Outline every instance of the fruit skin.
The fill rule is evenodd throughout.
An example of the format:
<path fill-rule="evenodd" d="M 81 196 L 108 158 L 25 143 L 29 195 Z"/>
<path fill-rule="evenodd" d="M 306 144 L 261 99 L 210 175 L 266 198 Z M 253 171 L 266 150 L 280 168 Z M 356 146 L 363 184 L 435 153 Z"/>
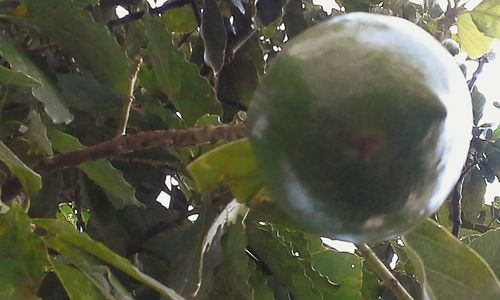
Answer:
<path fill-rule="evenodd" d="M 248 112 L 249 134 L 261 175 L 272 196 L 290 216 L 298 222 L 324 236 L 354 242 L 375 242 L 396 237 L 408 231 L 439 208 L 448 195 L 459 176 L 468 151 L 472 124 L 471 101 L 466 83 L 460 70 L 448 52 L 428 34 L 414 24 L 400 18 L 363 13 L 351 13 L 330 20 L 307 30 L 289 42 L 273 63 L 257 89 Z"/>

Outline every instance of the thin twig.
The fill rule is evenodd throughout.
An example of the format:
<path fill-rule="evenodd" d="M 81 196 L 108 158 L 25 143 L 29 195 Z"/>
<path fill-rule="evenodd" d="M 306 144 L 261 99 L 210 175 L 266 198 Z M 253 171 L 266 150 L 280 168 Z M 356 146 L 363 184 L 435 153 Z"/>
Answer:
<path fill-rule="evenodd" d="M 478 62 L 478 66 L 474 72 L 471 78 L 468 82 L 469 93 L 470 91 L 471 93 L 479 76 L 482 73 L 484 65 L 489 62 L 488 55 L 486 54 L 480 58 Z"/>
<path fill-rule="evenodd" d="M 137 80 L 138 73 L 142 64 L 143 60 L 141 56 L 136 56 L 133 61 L 131 73 L 129 79 L 129 89 L 127 97 L 123 105 L 121 119 L 118 127 L 116 136 L 121 136 L 126 134 L 126 130 L 129 118 L 130 112 L 131 107 L 134 100 L 134 94 L 135 84 Z"/>
<path fill-rule="evenodd" d="M 386 266 L 383 264 L 370 247 L 366 244 L 356 244 L 357 249 L 373 268 L 376 274 L 382 281 L 393 293 L 397 299 L 402 300 L 413 300 L 413 298 Z"/>
<path fill-rule="evenodd" d="M 77 166 L 83 163 L 100 159 L 114 157 L 136 151 L 159 147 L 177 148 L 193 146 L 202 144 L 236 140 L 247 136 L 246 127 L 244 124 L 232 124 L 212 127 L 198 128 L 194 128 L 182 130 L 160 130 L 148 131 L 119 137 L 82 149 L 57 155 L 43 160 L 33 168 L 35 172 L 43 176 L 65 168 Z M 2 186 L 2 201 L 7 203 L 22 192 L 22 187 L 18 179 L 16 178 L 9 181 Z"/>

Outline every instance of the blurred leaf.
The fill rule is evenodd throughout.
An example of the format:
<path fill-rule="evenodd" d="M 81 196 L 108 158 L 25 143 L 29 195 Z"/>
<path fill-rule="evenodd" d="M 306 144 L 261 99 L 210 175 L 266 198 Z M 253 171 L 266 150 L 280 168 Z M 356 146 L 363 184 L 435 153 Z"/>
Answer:
<path fill-rule="evenodd" d="M 464 178 L 463 186 L 462 191 L 462 212 L 465 219 L 471 222 L 475 223 L 477 220 L 484 203 L 484 195 L 486 191 L 487 184 L 481 173 L 477 168 L 473 168 Z"/>
<path fill-rule="evenodd" d="M 474 124 L 477 125 L 483 115 L 484 106 L 486 102 L 486 97 L 480 92 L 479 91 L 476 86 L 474 86 L 472 91 L 471 92 L 472 103 L 473 111 L 473 116 Z"/>
<path fill-rule="evenodd" d="M 82 5 L 75 5 L 73 1 L 59 0 L 46 0 L 42 2 L 37 0 L 27 0 L 23 2 L 28 8 L 26 18 L 16 18 L 16 19 L 33 25 L 39 30 L 41 34 L 53 40 L 75 56 L 79 65 L 88 70 L 98 79 L 116 91 L 121 97 L 128 94 L 130 63 L 125 51 L 120 47 L 104 25 L 95 23 L 88 9 Z"/>
<path fill-rule="evenodd" d="M 331 282 L 338 283 L 338 289 L 332 289 L 333 295 L 339 299 L 360 299 L 363 279 L 363 267 L 362 258 L 350 253 L 336 251 L 336 250 L 323 247 L 323 249 L 316 252 L 311 252 L 312 265 L 315 270 L 319 271 L 322 275 L 327 277 Z"/>
<path fill-rule="evenodd" d="M 250 276 L 249 259 L 246 252 L 247 241 L 243 224 L 237 221 L 235 224 L 230 226 L 222 237 L 221 243 L 224 259 L 222 263 L 215 268 L 214 273 L 214 286 L 210 291 L 210 299 L 218 300 L 223 295 L 224 299 L 229 300 L 261 299 L 253 297 L 253 291 L 250 287 L 248 281 Z"/>
<path fill-rule="evenodd" d="M 0 34 L 0 55 L 9 62 L 13 70 L 22 72 L 37 81 L 41 83 L 41 86 L 32 88 L 33 96 L 44 104 L 46 112 L 52 119 L 54 123 L 68 123 L 73 120 L 73 116 L 69 111 L 62 96 L 55 85 L 38 67 L 29 57 L 25 52 L 17 47 L 10 37 L 5 34 Z"/>
<path fill-rule="evenodd" d="M 405 236 L 405 245 L 410 248 L 407 252 L 412 262 L 415 266 L 422 265 L 424 269 L 427 284 L 432 292 L 436 299 L 451 299 L 455 298 L 464 299 L 495 299 L 500 297 L 500 285 L 493 272 L 479 255 L 454 237 L 449 232 L 433 221 L 427 220 L 414 230 Z M 421 262 L 417 261 L 416 257 L 411 252 L 411 248 L 415 251 L 421 260 Z M 419 279 L 422 280 L 422 273 Z"/>
<path fill-rule="evenodd" d="M 49 156 L 53 155 L 52 145 L 47 135 L 47 129 L 45 125 L 42 121 L 39 114 L 35 111 L 30 111 L 28 118 L 28 130 L 23 137 L 29 145 L 28 155 L 32 153 L 36 155 Z"/>
<path fill-rule="evenodd" d="M 373 273 L 365 269 L 364 267 L 363 272 L 362 285 L 362 289 L 361 293 L 362 295 L 360 299 L 365 300 L 376 300 L 380 299 L 379 295 L 380 291 L 380 286 L 377 278 Z"/>
<path fill-rule="evenodd" d="M 61 171 L 60 171 L 47 175 L 42 178 L 42 188 L 36 196 L 31 198 L 29 212 L 30 217 L 55 217 L 58 210 L 59 200 L 60 202 L 59 195 L 63 188 L 63 179 Z"/>
<path fill-rule="evenodd" d="M 147 35 L 149 39 L 149 50 L 152 57 L 155 74 L 159 85 L 182 115 L 183 120 L 187 126 L 193 125 L 199 117 L 207 113 L 220 114 L 220 103 L 216 100 L 214 92 L 207 80 L 199 76 L 196 66 L 191 64 L 186 61 L 181 53 L 173 46 L 171 34 L 167 31 L 163 24 L 152 18 L 147 18 L 143 20 L 145 25 Z"/>
<path fill-rule="evenodd" d="M 248 283 L 251 287 L 253 291 L 253 300 L 275 300 L 273 291 L 267 284 L 267 279 L 261 270 L 257 266 L 255 262 L 253 260 L 249 261 L 250 276 L 248 280 Z"/>
<path fill-rule="evenodd" d="M 251 37 L 236 53 L 234 58 L 230 63 L 226 64 L 219 74 L 217 85 L 217 96 L 226 107 L 224 112 L 227 119 L 231 119 L 236 112 L 247 107 L 251 101 L 255 90 L 259 82 L 259 77 L 264 63 L 262 58 L 263 54 L 258 41 L 257 37 Z M 228 116 L 227 109 L 232 108 L 234 112 Z"/>
<path fill-rule="evenodd" d="M 175 300 L 184 300 L 175 291 L 163 285 L 159 282 L 145 274 L 141 272 L 126 259 L 118 255 L 99 242 L 93 241 L 87 234 L 78 232 L 71 224 L 64 221 L 51 219 L 34 219 L 33 223 L 38 226 L 41 227 L 51 234 L 55 235 L 56 239 L 70 244 L 84 251 L 93 255 L 121 271 L 165 296 Z"/>
<path fill-rule="evenodd" d="M 58 82 L 64 96 L 67 100 L 70 106 L 89 113 L 94 116 L 106 116 L 118 118 L 121 110 L 122 101 L 116 93 L 104 86 L 92 76 L 85 74 L 70 74 L 57 74 Z"/>
<path fill-rule="evenodd" d="M 221 238 L 228 228 L 238 220 L 240 212 L 245 207 L 232 200 L 219 215 L 215 207 L 207 205 L 199 213 L 198 219 L 193 223 L 184 224 L 158 234 L 144 243 L 143 248 L 146 252 L 156 257 L 169 265 L 169 271 L 166 282 L 173 288 L 181 294 L 191 298 L 199 295 L 201 298 L 213 284 L 214 268 L 223 261 L 223 256 L 221 244 Z M 175 245 L 175 247 L 170 247 L 166 248 L 165 245 Z"/>
<path fill-rule="evenodd" d="M 27 166 L 2 142 L 0 140 L 0 159 L 19 180 L 21 183 L 25 192 L 29 195 L 34 195 L 38 193 L 42 186 L 41 176 L 35 172 Z"/>
<path fill-rule="evenodd" d="M 172 32 L 191 32 L 197 28 L 197 24 L 195 16 L 194 16 L 192 7 L 189 4 L 184 6 L 168 10 L 162 15 L 162 19 L 166 25 L 168 30 Z"/>
<path fill-rule="evenodd" d="M 204 59 L 208 66 L 212 68 L 215 74 L 219 73 L 223 66 L 224 65 L 225 51 L 227 40 L 227 35 L 223 19 L 218 6 L 216 0 L 204 0 L 204 9 L 202 14 L 201 27 L 200 33 L 204 43 Z"/>
<path fill-rule="evenodd" d="M 257 169 L 251 146 L 248 139 L 237 140 L 223 145 L 203 155 L 187 166 L 187 169 L 197 186 L 202 191 L 208 191 L 220 185 L 228 186 L 234 194 L 237 199 L 243 202 L 249 201 L 260 189 L 262 185 L 257 173 Z"/>
<path fill-rule="evenodd" d="M 256 7 L 256 20 L 258 27 L 266 27 L 281 17 L 282 13 L 282 7 L 283 5 L 282 0 L 258 0 L 255 5 Z"/>
<path fill-rule="evenodd" d="M 22 71 L 15 71 L 2 66 L 0 66 L 0 82 L 5 85 L 14 85 L 32 87 L 41 87 L 42 83 L 34 78 L 27 74 Z"/>
<path fill-rule="evenodd" d="M 487 164 L 495 173 L 498 179 L 499 177 L 500 179 L 500 146 L 497 146 L 496 141 L 495 139 L 495 142 L 491 143 L 487 143 L 486 148 L 485 146 L 484 152 L 487 158 Z"/>
<path fill-rule="evenodd" d="M 117 299 L 104 296 L 99 289 L 88 279 L 86 275 L 77 268 L 66 263 L 61 259 L 56 257 L 50 259 L 51 264 L 54 269 L 54 271 L 63 285 L 70 299 L 90 299 L 94 300 L 107 299 Z"/>
<path fill-rule="evenodd" d="M 69 275 L 78 276 L 84 285 L 89 290 L 81 290 L 75 287 L 70 278 L 64 278 L 61 274 L 57 274 L 61 282 L 70 295 L 78 297 L 86 297 L 88 292 L 95 295 L 100 299 L 133 300 L 128 292 L 111 272 L 108 266 L 103 265 L 98 259 L 82 251 L 68 243 L 49 236 L 44 239 L 50 247 L 62 255 L 51 259 L 52 263 L 59 263 L 57 267 L 62 267 L 63 271 L 69 272 Z M 69 265 L 70 263 L 77 268 L 72 270 Z M 78 269 L 81 273 L 79 274 L 76 272 Z"/>
<path fill-rule="evenodd" d="M 492 44 L 492 38 L 486 36 L 480 32 L 474 23 L 470 14 L 466 13 L 467 14 L 459 14 L 457 21 L 458 31 L 458 35 L 460 47 L 468 53 L 469 57 L 475 59 L 480 57 L 486 53 L 490 51 Z"/>
<path fill-rule="evenodd" d="M 277 232 L 273 230 L 270 225 L 259 225 L 255 224 L 247 224 L 246 229 L 248 239 L 249 249 L 266 268 L 270 271 L 272 275 L 276 277 L 279 282 L 283 284 L 290 294 L 293 299 L 324 299 L 319 290 L 314 286 L 314 282 L 307 274 L 306 270 L 299 257 L 294 255 L 279 237 Z"/>
<path fill-rule="evenodd" d="M 44 274 L 44 269 L 47 263 L 47 251 L 45 245 L 37 236 L 33 234 L 29 218 L 20 206 L 13 204 L 7 213 L 0 215 L 0 298 L 12 300 L 30 300 L 38 299 L 37 293 L 42 281 Z"/>
<path fill-rule="evenodd" d="M 500 0 L 483 0 L 479 5 L 475 7 L 471 13 L 472 18 L 478 29 L 483 33 L 493 38 L 500 38 Z"/>
<path fill-rule="evenodd" d="M 111 163 L 107 160 L 101 159 L 101 160 L 85 162 L 78 166 L 88 177 L 103 189 L 111 202 L 116 209 L 121 209 L 128 205 L 132 205 L 140 207 L 144 205 L 136 199 L 134 187 L 129 184 L 124 178 L 122 173 L 111 165 Z M 86 148 L 78 140 L 78 139 L 68 134 L 50 127 L 48 133 L 55 150 L 59 152 L 63 153 Z"/>
<path fill-rule="evenodd" d="M 378 1 L 376 0 L 338 0 L 337 3 L 341 4 L 345 9 L 347 12 L 362 11 L 368 11 L 370 7 L 370 4 L 374 3 L 378 3 Z"/>
<path fill-rule="evenodd" d="M 287 2 L 284 8 L 283 20 L 285 24 L 287 36 L 291 39 L 298 35 L 303 31 L 309 27 L 304 17 L 302 5 L 302 1 L 287 1 Z"/>
<path fill-rule="evenodd" d="M 477 237 L 471 242 L 469 246 L 473 249 L 487 262 L 498 278 L 500 278 L 500 229 L 496 229 L 487 232 Z"/>

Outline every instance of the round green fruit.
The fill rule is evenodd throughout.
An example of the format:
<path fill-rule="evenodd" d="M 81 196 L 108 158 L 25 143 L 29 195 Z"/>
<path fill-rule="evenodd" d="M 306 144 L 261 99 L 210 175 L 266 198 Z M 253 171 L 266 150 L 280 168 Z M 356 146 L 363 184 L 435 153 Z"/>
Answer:
<path fill-rule="evenodd" d="M 358 243 L 386 240 L 403 234 L 439 208 L 446 198 L 459 177 L 468 151 L 472 124 L 471 100 L 465 80 L 455 61 L 439 42 L 417 26 L 400 18 L 363 13 L 351 13 L 330 20 L 307 30 L 289 42 L 273 63 L 257 89 L 248 113 L 250 139 L 262 177 L 272 196 L 295 221 L 324 236 Z"/>

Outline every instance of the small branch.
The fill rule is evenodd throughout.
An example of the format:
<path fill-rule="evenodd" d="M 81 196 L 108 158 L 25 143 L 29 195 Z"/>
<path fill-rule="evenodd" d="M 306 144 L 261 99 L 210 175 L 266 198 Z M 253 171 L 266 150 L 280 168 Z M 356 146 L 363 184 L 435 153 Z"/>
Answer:
<path fill-rule="evenodd" d="M 372 250 L 367 244 L 357 244 L 357 249 L 373 268 L 376 274 L 383 282 L 393 293 L 397 299 L 402 300 L 413 300 L 413 298 L 406 290 L 397 279 L 391 272 L 380 260 Z"/>
<path fill-rule="evenodd" d="M 468 174 L 477 163 L 475 161 L 467 166 L 465 166 L 458 181 L 457 182 L 452 192 L 452 218 L 453 224 L 451 233 L 456 237 L 458 237 L 461 226 L 462 226 L 461 209 L 462 189 L 465 176 Z"/>
<path fill-rule="evenodd" d="M 484 65 L 489 62 L 488 55 L 486 54 L 480 58 L 478 62 L 478 66 L 476 70 L 474 72 L 471 78 L 468 82 L 469 93 L 470 92 L 472 91 L 479 76 L 482 73 Z"/>
<path fill-rule="evenodd" d="M 155 147 L 179 148 L 223 141 L 230 141 L 240 139 L 247 136 L 246 127 L 243 123 L 213 127 L 185 129 L 186 130 L 160 130 L 148 131 L 119 137 L 82 149 L 58 155 L 42 160 L 38 165 L 34 167 L 35 172 L 43 176 L 65 168 L 77 166 L 83 163 L 100 159 L 114 157 L 129 153 L 134 151 L 143 150 Z M 7 203 L 22 192 L 22 186 L 17 178 L 9 181 L 2 187 L 2 201 Z"/>
<path fill-rule="evenodd" d="M 137 76 L 143 61 L 142 57 L 136 56 L 133 61 L 132 67 L 132 71 L 129 78 L 129 89 L 127 97 L 123 105 L 121 119 L 118 127 L 116 136 L 121 136 L 126 134 L 126 130 L 130 113 L 131 106 L 134 100 L 134 95 L 135 84 L 137 80 Z"/>

